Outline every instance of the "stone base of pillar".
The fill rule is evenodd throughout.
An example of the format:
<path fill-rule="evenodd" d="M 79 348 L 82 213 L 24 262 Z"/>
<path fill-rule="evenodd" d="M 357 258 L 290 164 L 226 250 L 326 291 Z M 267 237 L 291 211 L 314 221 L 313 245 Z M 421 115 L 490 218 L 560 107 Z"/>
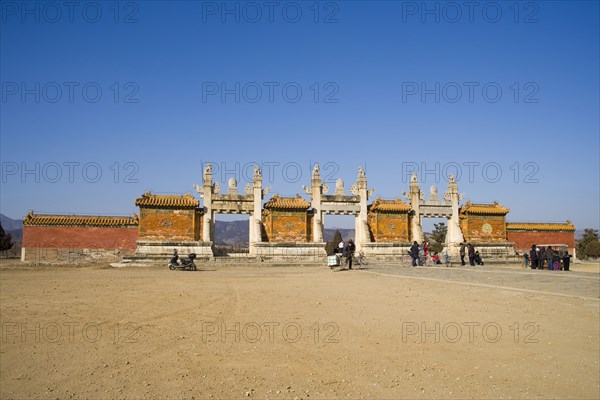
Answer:
<path fill-rule="evenodd" d="M 325 264 L 327 255 L 325 249 L 326 243 L 322 242 L 312 243 L 293 242 L 281 243 L 259 242 L 254 244 L 254 251 L 257 258 L 262 261 L 287 261 L 304 262 L 314 264 Z"/>
<path fill-rule="evenodd" d="M 360 244 L 365 256 L 369 259 L 393 261 L 398 261 L 411 260 L 408 254 L 411 244 L 407 242 L 405 243 L 392 243 L 364 242 Z"/>

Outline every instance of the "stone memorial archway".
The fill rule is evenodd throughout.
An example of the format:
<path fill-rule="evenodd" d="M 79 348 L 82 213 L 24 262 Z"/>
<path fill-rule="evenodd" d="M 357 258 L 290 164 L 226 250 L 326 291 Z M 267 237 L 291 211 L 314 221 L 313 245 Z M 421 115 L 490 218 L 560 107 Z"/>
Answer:
<path fill-rule="evenodd" d="M 430 217 L 435 218 L 446 218 L 448 221 L 448 228 L 444 245 L 449 255 L 454 256 L 458 255 L 460 243 L 464 240 L 459 221 L 459 203 L 463 196 L 458 191 L 458 185 L 453 175 L 449 175 L 448 187 L 442 199 L 440 199 L 436 186 L 431 186 L 429 199 L 426 200 L 418 182 L 417 175 L 413 174 L 409 185 L 410 191 L 404 194 L 411 206 L 411 241 L 416 241 L 420 244 L 424 239 L 422 228 L 422 219 Z"/>
<path fill-rule="evenodd" d="M 249 255 L 256 255 L 256 243 L 261 242 L 261 224 L 262 200 L 270 188 L 262 189 L 262 173 L 258 165 L 254 165 L 253 184 L 247 184 L 244 190 L 244 194 L 238 194 L 237 183 L 234 177 L 229 180 L 227 193 L 220 194 L 220 186 L 217 182 L 213 182 L 212 168 L 212 164 L 207 164 L 204 169 L 203 174 L 203 186 L 196 184 L 193 186 L 203 200 L 203 212 L 204 218 L 202 236 L 205 242 L 214 243 L 215 214 L 249 214 Z"/>
<path fill-rule="evenodd" d="M 327 194 L 329 188 L 327 183 L 323 183 L 321 177 L 319 164 L 315 164 L 311 176 L 311 187 L 303 186 L 304 191 L 311 197 L 311 205 L 313 213 L 313 242 L 324 244 L 323 233 L 323 219 L 327 214 L 340 215 L 353 215 L 355 218 L 355 239 L 357 250 L 361 249 L 362 243 L 370 241 L 367 220 L 367 203 L 369 196 L 373 193 L 374 189 L 367 189 L 367 180 L 365 172 L 362 166 L 358 168 L 357 182 L 351 185 L 350 189 L 351 195 L 346 195 L 343 182 L 340 178 L 336 182 L 336 188 L 332 195 Z"/>

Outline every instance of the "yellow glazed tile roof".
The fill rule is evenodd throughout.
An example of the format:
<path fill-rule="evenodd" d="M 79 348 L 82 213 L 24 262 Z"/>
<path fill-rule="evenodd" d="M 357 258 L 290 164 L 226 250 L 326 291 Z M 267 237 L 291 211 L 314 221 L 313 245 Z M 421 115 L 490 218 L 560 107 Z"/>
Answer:
<path fill-rule="evenodd" d="M 94 216 L 72 215 L 57 215 L 33 214 L 33 212 L 29 212 L 23 221 L 23 225 L 28 226 L 80 226 L 103 227 L 111 227 L 134 226 L 139 224 L 139 220 L 136 214 L 130 217 L 114 216 Z"/>
<path fill-rule="evenodd" d="M 199 200 L 195 199 L 191 194 L 187 193 L 184 195 L 154 195 L 149 192 L 143 194 L 141 198 L 136 199 L 135 203 L 137 206 L 156 207 L 199 207 Z"/>
<path fill-rule="evenodd" d="M 534 223 L 512 222 L 507 222 L 507 230 L 520 231 L 575 231 L 575 226 L 567 220 L 567 223 Z"/>
<path fill-rule="evenodd" d="M 288 197 L 279 197 L 276 193 L 264 206 L 265 209 L 277 209 L 300 210 L 305 210 L 309 208 L 310 204 L 299 195 L 294 198 Z"/>
<path fill-rule="evenodd" d="M 390 200 L 384 200 L 378 197 L 370 206 L 370 211 L 391 212 L 408 212 L 411 208 L 411 206 L 400 199 Z"/>
<path fill-rule="evenodd" d="M 473 204 L 468 200 L 460 209 L 460 214 L 471 214 L 494 215 L 505 215 L 511 210 L 508 208 L 506 208 L 496 202 L 492 204 Z"/>

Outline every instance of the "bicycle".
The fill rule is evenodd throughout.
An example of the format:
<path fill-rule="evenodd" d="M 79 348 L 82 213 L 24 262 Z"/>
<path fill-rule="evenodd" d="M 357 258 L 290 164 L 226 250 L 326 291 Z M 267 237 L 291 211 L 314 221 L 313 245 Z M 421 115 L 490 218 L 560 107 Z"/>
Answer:
<path fill-rule="evenodd" d="M 360 270 L 361 269 L 360 266 L 364 266 L 368 265 L 368 262 L 365 255 L 364 254 L 364 253 L 361 249 L 356 257 L 356 254 L 354 257 L 354 261 L 359 267 Z"/>

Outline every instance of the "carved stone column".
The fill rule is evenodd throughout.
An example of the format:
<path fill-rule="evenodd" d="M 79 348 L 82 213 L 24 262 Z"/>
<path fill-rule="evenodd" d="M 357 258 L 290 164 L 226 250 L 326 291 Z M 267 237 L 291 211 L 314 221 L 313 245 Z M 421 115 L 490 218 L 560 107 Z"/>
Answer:
<path fill-rule="evenodd" d="M 253 179 L 253 211 L 250 216 L 250 226 L 249 251 L 250 255 L 256 255 L 254 243 L 262 241 L 261 227 L 263 191 L 262 186 L 263 179 L 262 178 L 262 173 L 258 165 L 255 165 Z"/>
<path fill-rule="evenodd" d="M 410 187 L 410 199 L 413 216 L 412 214 L 411 219 L 411 241 L 417 241 L 419 244 L 423 239 L 423 235 L 421 222 L 420 209 L 421 190 L 420 189 L 419 184 L 416 173 L 411 176 Z"/>
<path fill-rule="evenodd" d="M 311 179 L 311 205 L 314 213 L 313 220 L 313 242 L 319 243 L 323 241 L 323 234 L 322 223 L 323 215 L 321 207 L 322 183 L 320 173 L 319 164 L 315 164 L 313 168 Z"/>
<path fill-rule="evenodd" d="M 369 242 L 367 226 L 367 218 L 368 216 L 367 205 L 369 194 L 367 186 L 367 180 L 365 172 L 363 168 L 359 166 L 356 186 L 360 200 L 360 210 L 358 215 L 355 220 L 356 243 L 357 251 L 361 249 L 361 244 L 364 242 Z"/>
<path fill-rule="evenodd" d="M 448 253 L 451 256 L 458 256 L 460 243 L 463 242 L 464 238 L 459 223 L 459 203 L 462 197 L 459 193 L 458 189 L 458 185 L 453 175 L 449 175 L 449 182 L 447 190 L 444 195 L 445 199 L 451 202 L 452 208 L 452 215 L 448 222 L 448 228 L 445 242 Z"/>
<path fill-rule="evenodd" d="M 213 233 L 214 235 L 214 215 L 212 209 L 212 196 L 213 192 L 212 169 L 212 164 L 207 164 L 204 169 L 203 178 L 203 204 L 204 210 L 203 233 L 202 240 L 205 242 L 213 242 L 214 240 Z"/>

